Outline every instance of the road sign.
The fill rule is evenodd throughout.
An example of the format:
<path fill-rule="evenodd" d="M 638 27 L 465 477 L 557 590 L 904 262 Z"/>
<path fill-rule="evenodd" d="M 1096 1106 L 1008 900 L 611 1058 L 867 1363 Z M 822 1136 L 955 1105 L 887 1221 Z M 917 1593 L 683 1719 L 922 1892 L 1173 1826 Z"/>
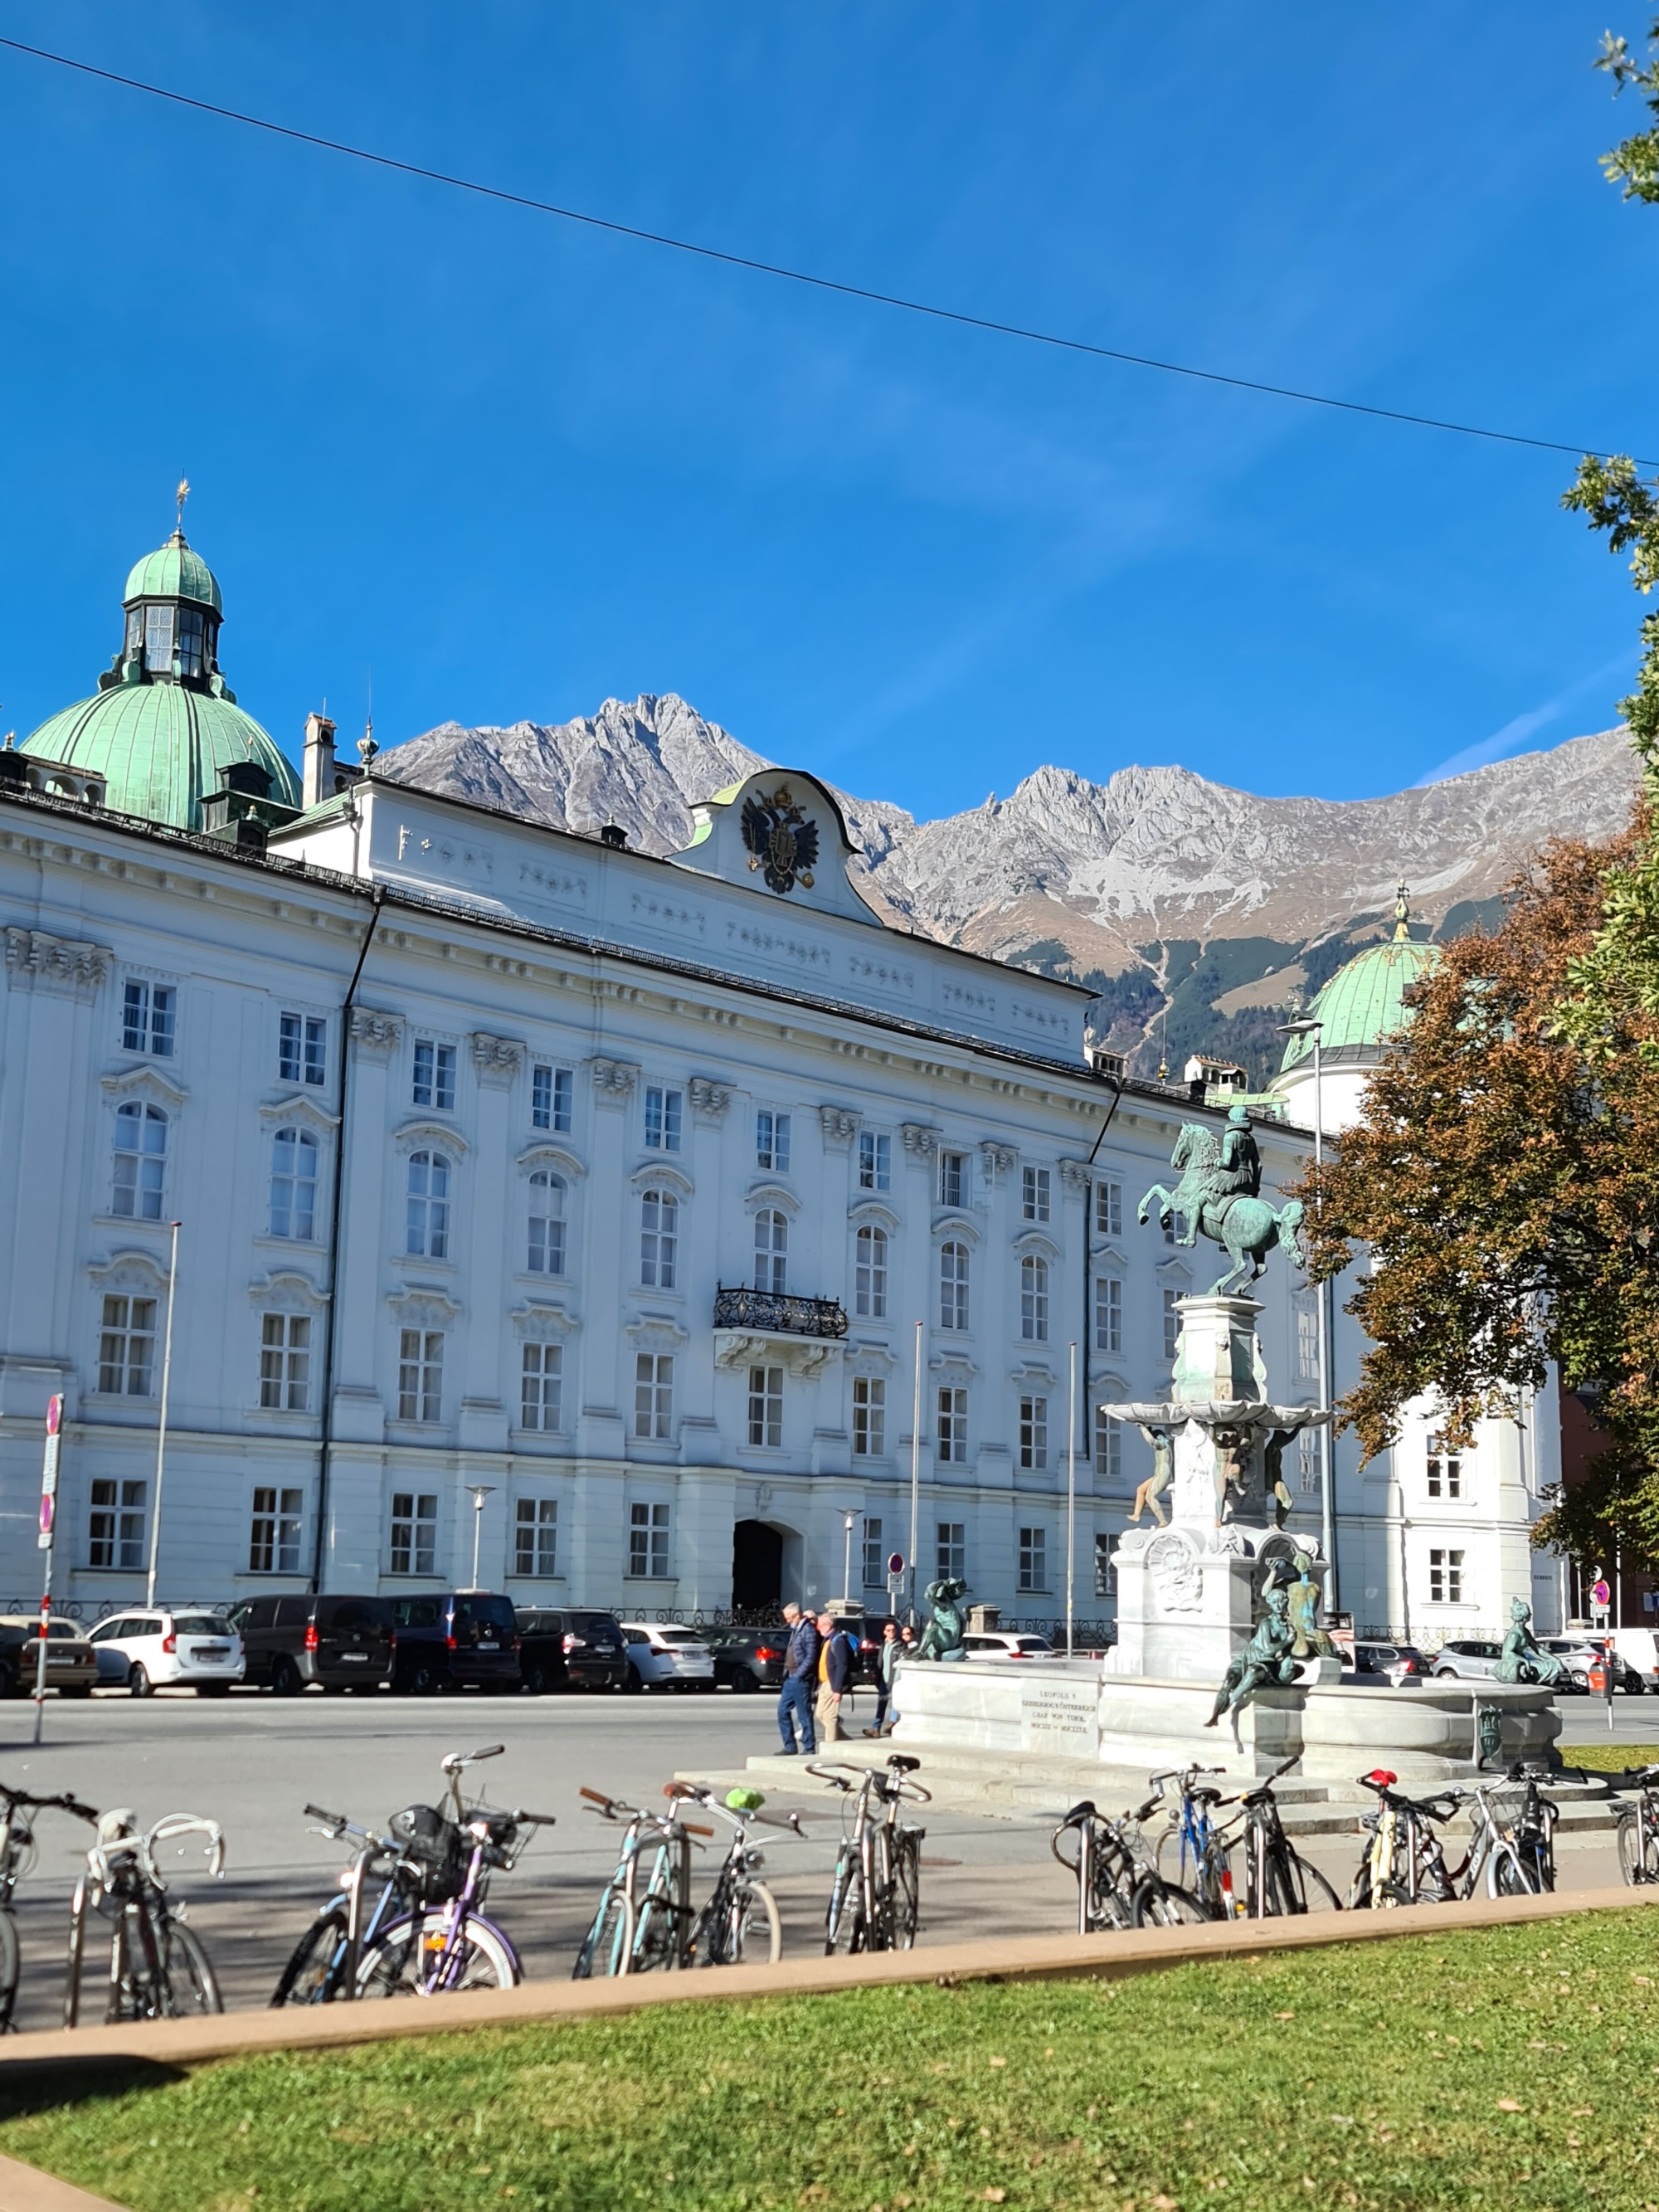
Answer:
<path fill-rule="evenodd" d="M 1603 1578 L 1597 1580 L 1592 1587 L 1591 1595 L 1593 1602 L 1598 1609 L 1605 1610 L 1610 1606 L 1611 1592 L 1609 1583 Z"/>
<path fill-rule="evenodd" d="M 888 1575 L 896 1577 L 902 1574 L 906 1563 L 903 1556 L 901 1553 L 896 1552 L 890 1555 L 887 1564 Z"/>

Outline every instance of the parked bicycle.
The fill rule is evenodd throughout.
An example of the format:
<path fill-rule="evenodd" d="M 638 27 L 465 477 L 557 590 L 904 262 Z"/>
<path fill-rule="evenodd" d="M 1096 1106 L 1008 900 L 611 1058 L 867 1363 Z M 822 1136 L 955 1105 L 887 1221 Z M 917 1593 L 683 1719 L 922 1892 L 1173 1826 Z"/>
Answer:
<path fill-rule="evenodd" d="M 101 1925 L 108 1947 L 108 1964 L 99 2006 L 103 2021 L 111 2023 L 222 2012 L 222 2001 L 209 1957 L 185 1919 L 185 1906 L 172 1902 L 155 1858 L 161 1847 L 192 1833 L 206 1836 L 210 1875 L 222 1877 L 225 1838 L 218 1823 L 190 1814 L 167 1814 L 146 1832 L 139 1831 L 129 1809 L 95 1814 L 95 1837 L 71 1902 L 64 2024 L 72 2028 L 81 2022 L 98 1970 L 88 1950 L 90 1931 Z"/>
<path fill-rule="evenodd" d="M 825 1954 L 913 1948 L 919 1926 L 921 1844 L 926 1832 L 900 1818 L 905 1802 L 931 1802 L 931 1792 L 909 1778 L 921 1762 L 913 1757 L 895 1753 L 885 1768 L 858 1769 L 836 1764 L 810 1764 L 805 1771 L 836 1788 L 848 1801 L 826 1917 Z"/>
<path fill-rule="evenodd" d="M 623 1825 L 624 1832 L 617 1866 L 608 1880 L 573 1967 L 572 1978 L 609 1977 L 674 1967 L 683 1963 L 693 1920 L 690 1888 L 690 1853 L 696 1839 L 713 1838 L 714 1829 L 684 1820 L 676 1801 L 666 1813 L 657 1813 L 583 1786 L 579 1793 L 597 1816 Z"/>
<path fill-rule="evenodd" d="M 697 1802 L 718 1820 L 730 1823 L 733 1832 L 731 1844 L 717 1875 L 714 1888 L 691 1924 L 682 1963 L 696 1967 L 779 1961 L 782 1948 L 781 1921 L 775 1899 L 759 1873 L 764 1863 L 763 1853 L 752 1841 L 751 1826 L 757 1822 L 800 1836 L 799 1815 L 776 1816 L 764 1814 L 762 1792 L 740 1786 L 720 1800 L 712 1790 L 684 1784 L 671 1785 L 683 1800 Z"/>
<path fill-rule="evenodd" d="M 1580 1774 L 1577 1778 L 1606 1780 L 1610 1791 L 1635 1790 L 1637 1802 L 1621 1805 L 1618 1814 L 1618 1849 L 1622 1877 L 1629 1886 L 1644 1886 L 1659 1882 L 1659 1765 L 1649 1765 L 1605 1777 Z"/>
<path fill-rule="evenodd" d="M 1141 1826 L 1162 1802 L 1160 1791 L 1115 1820 L 1100 1813 L 1093 1801 L 1085 1800 L 1071 1808 L 1054 1831 L 1050 1844 L 1054 1856 L 1078 1881 L 1078 1933 L 1086 1935 L 1133 1927 L 1134 1897 L 1145 1880 L 1156 1878 L 1153 1850 Z M 1074 1846 L 1076 1857 L 1066 1856 Z"/>
<path fill-rule="evenodd" d="M 31 1814 L 47 1809 L 61 1809 L 94 1826 L 99 1817 L 95 1811 L 65 1794 L 43 1797 L 0 1786 L 0 2033 L 11 2032 L 21 1969 L 21 1954 L 15 1916 L 14 1898 L 17 1882 L 33 1868 L 36 1854 Z"/>
<path fill-rule="evenodd" d="M 1351 1910 L 1377 1910 L 1406 1904 L 1447 1901 L 1455 1893 L 1437 1829 L 1454 1816 L 1459 1798 L 1450 1789 L 1419 1800 L 1397 1790 L 1397 1775 L 1379 1768 L 1358 1778 L 1361 1786 L 1371 1790 L 1378 1801 L 1376 1812 L 1364 1817 L 1362 1825 L 1369 1838 L 1347 1899 Z"/>
<path fill-rule="evenodd" d="M 1299 1753 L 1238 1798 L 1243 1814 L 1244 1887 L 1242 1899 L 1236 1901 L 1236 1908 L 1250 1918 L 1305 1914 L 1311 1909 L 1342 1909 L 1334 1887 L 1313 1864 L 1295 1850 L 1285 1833 L 1273 1785 L 1299 1762 Z"/>
<path fill-rule="evenodd" d="M 1213 1816 L 1224 1796 L 1203 1778 L 1226 1772 L 1226 1769 L 1193 1765 L 1184 1769 L 1161 1771 L 1148 1778 L 1160 1799 L 1172 1783 L 1177 1794 L 1167 1827 L 1158 1838 L 1152 1874 L 1139 1888 L 1131 1914 L 1133 1926 L 1166 1926 L 1234 1917 L 1236 1908 L 1230 1853 L 1233 1839 L 1218 1826 Z"/>
<path fill-rule="evenodd" d="M 287 1962 L 270 2002 L 272 2008 L 352 2000 L 357 1994 L 357 1973 L 365 1946 L 374 1942 L 391 1923 L 437 1900 L 428 1862 L 409 1855 L 404 1838 L 374 1834 L 341 1815 L 309 1804 L 304 1809 L 307 1817 L 322 1825 L 314 1832 L 355 1845 L 351 1862 L 340 1876 L 341 1889 L 320 1908 Z M 443 1819 L 431 1808 L 421 1806 L 396 1817 L 408 1836 L 413 1814 L 429 1814 L 435 1823 Z M 379 1890 L 365 1911 L 365 1899 L 374 1883 Z"/>

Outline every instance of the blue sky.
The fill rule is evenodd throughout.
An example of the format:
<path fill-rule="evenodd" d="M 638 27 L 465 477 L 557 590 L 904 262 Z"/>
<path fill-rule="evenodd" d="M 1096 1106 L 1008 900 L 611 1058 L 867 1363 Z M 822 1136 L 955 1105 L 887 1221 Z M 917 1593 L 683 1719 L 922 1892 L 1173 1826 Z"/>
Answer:
<path fill-rule="evenodd" d="M 21 732 L 88 689 L 114 649 L 125 566 L 167 532 L 179 471 L 195 485 L 187 525 L 227 593 L 222 659 L 241 700 L 287 747 L 322 698 L 355 732 L 372 667 L 376 734 L 388 743 L 440 722 L 568 719 L 610 696 L 676 690 L 756 749 L 932 815 L 975 804 L 1050 760 L 1102 779 L 1121 764 L 1170 761 L 1257 791 L 1361 797 L 1607 724 L 1634 665 L 1638 605 L 1620 566 L 1556 504 L 1571 461 L 1222 391 L 938 325 L 477 202 L 0 52 L 0 491 L 9 522 L 0 547 L 0 725 Z M 1443 0 L 1345 15 L 1324 7 L 845 4 L 819 9 L 564 6 L 536 0 L 123 7 L 17 0 L 9 34 L 387 153 L 760 257 L 1152 355 L 1549 437 L 1658 453 L 1659 214 L 1622 204 L 1595 157 L 1643 117 L 1591 70 L 1606 0 L 1479 7 Z"/>

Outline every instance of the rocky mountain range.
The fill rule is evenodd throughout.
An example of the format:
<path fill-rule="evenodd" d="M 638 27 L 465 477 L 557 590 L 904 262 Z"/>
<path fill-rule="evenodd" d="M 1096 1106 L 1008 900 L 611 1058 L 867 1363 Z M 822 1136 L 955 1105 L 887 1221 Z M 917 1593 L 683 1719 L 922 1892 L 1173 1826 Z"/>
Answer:
<path fill-rule="evenodd" d="M 1103 994 L 1097 1033 L 1145 1070 L 1201 1049 L 1242 1060 L 1260 1080 L 1278 1048 L 1273 1026 L 1292 990 L 1311 994 L 1357 945 L 1390 927 L 1396 881 L 1406 879 L 1419 932 L 1448 936 L 1491 916 L 1503 885 L 1527 854 L 1553 834 L 1605 837 L 1626 820 L 1636 783 L 1634 757 L 1617 730 L 1516 757 L 1428 787 L 1358 802 L 1255 797 L 1176 767 L 1124 768 L 1100 784 L 1060 767 L 1038 768 L 1008 796 L 954 816 L 922 823 L 896 805 L 842 795 L 865 895 L 895 923 L 994 957 L 1091 981 Z M 447 723 L 380 755 L 375 772 L 586 834 L 615 823 L 641 848 L 660 854 L 683 848 L 691 837 L 690 804 L 771 763 L 672 694 L 604 702 L 595 715 L 562 724 L 470 729 Z"/>

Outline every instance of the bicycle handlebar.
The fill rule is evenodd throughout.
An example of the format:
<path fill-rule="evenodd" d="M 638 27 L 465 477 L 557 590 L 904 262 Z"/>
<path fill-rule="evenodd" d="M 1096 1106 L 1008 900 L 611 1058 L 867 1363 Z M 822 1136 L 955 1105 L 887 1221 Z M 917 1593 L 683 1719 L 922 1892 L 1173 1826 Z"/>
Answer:
<path fill-rule="evenodd" d="M 94 1825 L 100 1817 L 97 1810 L 79 1802 L 68 1793 L 60 1793 L 51 1796 L 39 1796 L 0 1785 L 0 1799 L 3 1799 L 9 1809 L 21 1806 L 36 1809 L 60 1809 Z"/>
<path fill-rule="evenodd" d="M 452 1753 L 445 1755 L 441 1762 L 441 1768 L 445 1774 L 453 1777 L 470 1765 L 502 1754 L 506 1749 L 504 1744 L 498 1743 L 468 1753 Z"/>

